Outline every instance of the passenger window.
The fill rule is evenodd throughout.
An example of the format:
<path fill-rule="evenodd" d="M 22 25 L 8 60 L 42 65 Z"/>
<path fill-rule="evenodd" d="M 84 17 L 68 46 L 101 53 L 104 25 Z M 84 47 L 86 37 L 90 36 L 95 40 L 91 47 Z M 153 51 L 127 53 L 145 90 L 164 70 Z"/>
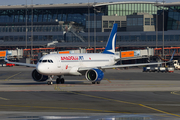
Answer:
<path fill-rule="evenodd" d="M 51 63 L 53 63 L 52 59 L 51 61 L 50 59 Z"/>
<path fill-rule="evenodd" d="M 41 61 L 43 60 L 39 60 L 39 63 L 43 62 Z"/>

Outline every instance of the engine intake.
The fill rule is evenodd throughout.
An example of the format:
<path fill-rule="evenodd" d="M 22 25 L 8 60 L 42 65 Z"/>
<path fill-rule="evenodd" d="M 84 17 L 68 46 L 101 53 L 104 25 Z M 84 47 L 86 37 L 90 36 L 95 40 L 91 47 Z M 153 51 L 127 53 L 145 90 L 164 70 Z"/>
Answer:
<path fill-rule="evenodd" d="M 101 81 L 103 79 L 104 75 L 103 71 L 102 71 L 98 69 L 91 69 L 87 71 L 85 75 L 86 79 L 89 81 L 94 82 Z"/>
<path fill-rule="evenodd" d="M 46 81 L 48 78 L 48 76 L 43 75 L 39 73 L 38 73 L 36 69 L 35 68 L 32 72 L 32 77 L 34 81 L 38 81 L 38 82 L 42 81 Z"/>

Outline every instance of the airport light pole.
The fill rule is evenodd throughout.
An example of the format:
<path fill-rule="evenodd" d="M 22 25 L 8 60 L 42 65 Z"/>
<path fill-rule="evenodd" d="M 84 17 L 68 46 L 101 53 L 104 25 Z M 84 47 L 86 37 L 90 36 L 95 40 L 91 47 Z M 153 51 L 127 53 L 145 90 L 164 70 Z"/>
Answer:
<path fill-rule="evenodd" d="M 156 49 L 158 45 L 158 6 L 157 7 L 156 20 Z M 158 2 L 157 0 L 156 1 L 156 5 L 158 5 Z"/>
<path fill-rule="evenodd" d="M 89 4 L 89 0 L 88 1 L 88 46 L 90 49 L 90 15 Z"/>
<path fill-rule="evenodd" d="M 96 15 L 95 4 L 95 0 L 94 2 L 94 53 L 96 53 Z"/>
<path fill-rule="evenodd" d="M 34 59 L 33 54 L 33 0 L 31 0 L 31 5 L 32 3 L 31 10 L 31 59 Z M 33 63 L 34 65 L 34 60 Z"/>
<path fill-rule="evenodd" d="M 163 0 L 163 37 L 162 35 L 163 39 L 163 59 L 165 57 L 164 54 L 164 2 L 166 1 Z"/>
<path fill-rule="evenodd" d="M 27 0 L 26 1 L 26 50 L 27 48 Z"/>

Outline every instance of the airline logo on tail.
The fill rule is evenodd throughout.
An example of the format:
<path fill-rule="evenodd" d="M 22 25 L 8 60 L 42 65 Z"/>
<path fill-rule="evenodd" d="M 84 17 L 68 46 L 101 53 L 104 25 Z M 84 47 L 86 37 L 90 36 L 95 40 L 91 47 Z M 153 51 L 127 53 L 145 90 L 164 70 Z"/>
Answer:
<path fill-rule="evenodd" d="M 170 59 L 171 62 L 173 58 L 176 50 L 175 49 Z"/>
<path fill-rule="evenodd" d="M 115 54 L 116 38 L 117 36 L 117 26 L 116 22 L 113 26 L 113 28 L 109 37 L 109 39 L 105 49 L 103 53 L 108 54 Z"/>

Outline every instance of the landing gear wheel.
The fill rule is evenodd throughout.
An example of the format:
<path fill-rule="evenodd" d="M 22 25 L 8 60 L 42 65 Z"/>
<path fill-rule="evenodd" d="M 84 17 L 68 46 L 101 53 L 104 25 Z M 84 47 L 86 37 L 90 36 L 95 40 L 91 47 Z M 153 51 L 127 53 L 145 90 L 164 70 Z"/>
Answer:
<path fill-rule="evenodd" d="M 97 84 L 100 84 L 100 81 L 98 81 Z"/>
<path fill-rule="evenodd" d="M 64 82 L 64 78 L 62 78 L 61 80 L 60 78 L 61 84 L 64 84 L 65 80 Z"/>
<path fill-rule="evenodd" d="M 92 84 L 100 84 L 100 81 L 96 81 L 98 82 L 92 82 Z"/>
<path fill-rule="evenodd" d="M 59 84 L 61 82 L 60 78 L 57 78 L 56 80 L 56 84 Z"/>
<path fill-rule="evenodd" d="M 52 85 L 54 83 L 52 81 L 48 81 L 47 83 L 48 85 Z"/>

